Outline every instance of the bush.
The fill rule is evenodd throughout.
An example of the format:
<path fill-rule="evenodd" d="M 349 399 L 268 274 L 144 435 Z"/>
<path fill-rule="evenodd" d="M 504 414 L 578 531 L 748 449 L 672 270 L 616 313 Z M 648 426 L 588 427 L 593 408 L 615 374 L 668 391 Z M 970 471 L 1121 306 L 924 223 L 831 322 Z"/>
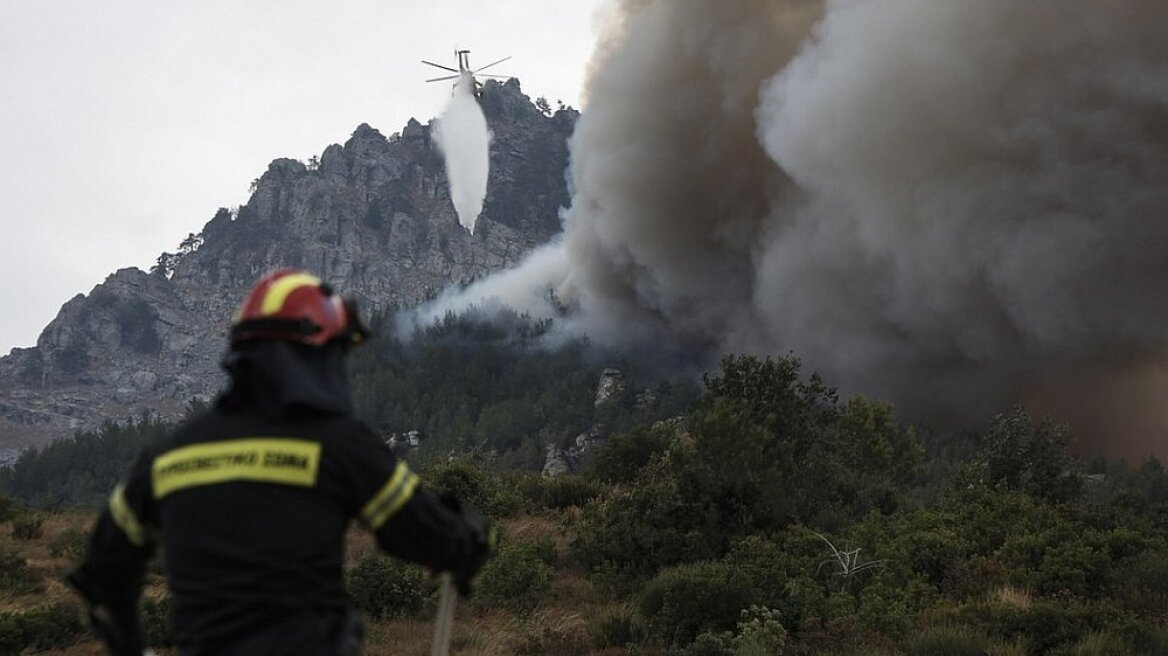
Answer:
<path fill-rule="evenodd" d="M 626 433 L 613 437 L 599 449 L 592 464 L 592 472 L 599 480 L 609 483 L 629 483 L 634 481 L 639 471 L 653 459 L 667 450 L 676 433 L 676 427 L 668 423 L 662 423 L 651 428 L 637 427 Z"/>
<path fill-rule="evenodd" d="M 586 656 L 589 652 L 587 628 L 585 621 L 576 613 L 549 609 L 535 612 L 530 620 L 522 624 L 518 633 L 511 645 L 511 653 L 521 656 L 543 656 L 551 654 L 558 656 Z"/>
<path fill-rule="evenodd" d="M 1083 492 L 1083 480 L 1076 470 L 1075 462 L 1068 449 L 1073 437 L 1068 427 L 1054 422 L 1048 418 L 1035 421 L 1025 409 L 1016 406 L 1011 412 L 997 415 L 984 437 L 984 445 L 977 461 L 990 484 L 1004 488 L 1019 491 L 1035 497 L 1054 502 L 1076 501 Z"/>
<path fill-rule="evenodd" d="M 781 653 L 788 641 L 788 634 L 780 620 L 780 614 L 776 611 L 763 607 L 753 606 L 742 612 L 733 641 L 736 656 L 770 656 Z"/>
<path fill-rule="evenodd" d="M 1135 624 L 1129 624 L 1110 631 L 1093 633 L 1086 636 L 1072 648 L 1064 652 L 1068 656 L 1168 656 L 1168 635 L 1162 630 Z"/>
<path fill-rule="evenodd" d="M 970 628 L 957 626 L 929 627 L 919 635 L 908 641 L 906 648 L 909 656 L 983 656 L 988 653 L 990 642 L 988 637 Z"/>
<path fill-rule="evenodd" d="M 742 610 L 756 604 L 759 593 L 741 570 L 726 563 L 708 561 L 678 566 L 660 573 L 646 586 L 640 600 L 639 609 L 645 620 L 651 636 L 673 646 L 690 645 L 702 633 L 733 630 Z"/>
<path fill-rule="evenodd" d="M 42 534 L 42 530 L 44 519 L 41 515 L 32 513 L 22 515 L 12 520 L 12 536 L 16 539 L 27 541 L 33 540 L 39 538 Z"/>
<path fill-rule="evenodd" d="M 32 651 L 39 651 L 71 644 L 84 632 L 80 617 L 80 609 L 71 605 L 53 604 L 20 611 L 0 612 L 0 656 L 14 656 Z"/>
<path fill-rule="evenodd" d="M 552 567 L 556 565 L 558 558 L 558 553 L 554 541 L 551 536 L 545 534 L 530 540 L 524 540 L 516 547 L 526 551 L 545 564 Z M 502 539 L 506 541 L 505 535 Z"/>
<path fill-rule="evenodd" d="M 482 599 L 492 604 L 518 611 L 530 611 L 551 588 L 554 572 L 547 561 L 549 555 L 547 548 L 551 538 L 538 541 L 505 542 L 497 554 L 486 565 L 477 580 L 476 586 Z M 555 552 L 552 544 L 550 558 L 554 563 Z"/>
<path fill-rule="evenodd" d="M 48 546 L 50 555 L 54 558 L 64 557 L 72 561 L 78 561 L 84 556 L 88 541 L 88 535 L 83 531 L 76 528 L 69 528 L 50 539 Z"/>
<path fill-rule="evenodd" d="M 524 509 L 524 500 L 515 486 L 504 481 L 502 477 L 485 466 L 466 459 L 460 459 L 452 462 L 426 468 L 421 473 L 424 483 L 438 495 L 453 497 L 466 506 L 491 517 L 510 516 Z"/>
<path fill-rule="evenodd" d="M 575 475 L 567 475 L 550 478 L 529 474 L 525 474 L 515 480 L 516 485 L 523 497 L 528 501 L 528 505 L 535 508 L 546 508 L 559 510 L 571 507 L 581 507 L 600 496 L 604 488 L 599 482 Z"/>
<path fill-rule="evenodd" d="M 1130 650 L 1127 653 L 1145 656 L 1168 656 L 1168 633 L 1162 628 L 1154 628 L 1138 622 L 1129 622 L 1113 630 L 1114 644 L 1126 646 Z M 1118 655 L 1125 652 L 1117 651 L 1111 653 Z"/>
<path fill-rule="evenodd" d="M 1126 608 L 1146 616 L 1156 616 L 1168 603 L 1168 552 L 1161 550 L 1151 550 L 1129 560 L 1112 572 L 1113 587 L 1116 591 L 1116 596 Z"/>
<path fill-rule="evenodd" d="M 15 501 L 4 495 L 0 495 L 0 522 L 7 521 L 17 516 L 20 510 L 19 506 Z"/>
<path fill-rule="evenodd" d="M 492 474 L 483 467 L 462 458 L 445 464 L 425 468 L 422 473 L 424 482 L 438 495 L 452 497 L 467 505 L 480 510 L 486 508 L 491 491 Z"/>
<path fill-rule="evenodd" d="M 605 613 L 593 620 L 591 631 L 593 646 L 600 649 L 625 647 L 640 642 L 643 637 L 643 631 L 636 618 L 630 611 L 624 608 L 618 610 Z"/>
<path fill-rule="evenodd" d="M 709 632 L 699 635 L 693 643 L 686 647 L 676 651 L 676 656 L 737 656 L 733 644 L 735 635 L 729 631 L 715 633 Z"/>
<path fill-rule="evenodd" d="M 968 625 L 996 638 L 1008 641 L 1020 640 L 1024 642 L 1027 652 L 1033 654 L 1046 654 L 1058 649 L 1067 649 L 1094 633 L 1102 631 L 1121 622 L 1127 613 L 1112 606 L 1097 604 L 1084 604 L 1069 599 L 1057 600 L 1035 600 L 1025 607 L 998 602 L 966 605 L 950 618 L 958 623 Z"/>
<path fill-rule="evenodd" d="M 718 553 L 691 506 L 682 497 L 678 482 L 667 461 L 658 461 L 649 466 L 652 475 L 646 475 L 639 485 L 622 488 L 591 503 L 584 510 L 583 522 L 571 546 L 573 556 L 586 568 L 603 579 L 601 583 L 621 592 L 627 592 L 635 584 L 665 567 L 714 558 Z"/>
<path fill-rule="evenodd" d="M 38 592 L 41 588 L 40 580 L 28 570 L 26 562 L 18 553 L 0 544 L 0 589 L 12 595 L 28 594 Z"/>
<path fill-rule="evenodd" d="M 783 653 L 789 652 L 792 656 L 819 656 L 823 654 L 830 654 L 834 656 L 891 656 L 904 654 L 903 650 L 893 641 L 887 637 L 863 627 L 848 617 L 841 617 L 830 620 L 810 620 L 800 627 L 798 641 Z"/>
<path fill-rule="evenodd" d="M 361 611 L 374 618 L 401 617 L 416 613 L 422 609 L 426 596 L 423 590 L 423 572 L 421 568 L 401 562 L 380 554 L 368 554 L 360 559 L 346 574 L 346 586 L 355 606 Z"/>

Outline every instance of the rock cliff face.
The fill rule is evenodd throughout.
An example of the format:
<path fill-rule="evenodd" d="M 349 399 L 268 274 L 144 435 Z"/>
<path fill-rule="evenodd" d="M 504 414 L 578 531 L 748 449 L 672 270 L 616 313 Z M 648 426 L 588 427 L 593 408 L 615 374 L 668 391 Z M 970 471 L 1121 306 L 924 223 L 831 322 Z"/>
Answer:
<path fill-rule="evenodd" d="M 344 145 L 331 145 L 309 163 L 277 158 L 256 182 L 249 202 L 235 211 L 220 209 L 201 231 L 184 241 L 178 253 L 164 253 L 150 273 L 131 268 L 117 271 L 90 292 L 68 301 L 30 349 L 15 349 L 0 361 L 0 448 L 22 446 L 147 409 L 167 415 L 179 412 L 188 399 L 213 395 L 224 383 L 218 365 L 232 312 L 256 278 L 274 268 L 289 266 L 308 268 L 358 300 L 366 311 L 413 305 L 451 284 L 464 284 L 517 262 L 526 252 L 560 232 L 559 209 L 570 201 L 566 187 L 567 143 L 578 113 L 568 108 L 549 116 L 540 112 L 513 81 L 486 84 L 480 101 L 493 135 L 487 196 L 473 236 L 461 228 L 451 203 L 442 156 L 431 141 L 431 128 L 413 120 L 389 139 L 363 123 Z"/>

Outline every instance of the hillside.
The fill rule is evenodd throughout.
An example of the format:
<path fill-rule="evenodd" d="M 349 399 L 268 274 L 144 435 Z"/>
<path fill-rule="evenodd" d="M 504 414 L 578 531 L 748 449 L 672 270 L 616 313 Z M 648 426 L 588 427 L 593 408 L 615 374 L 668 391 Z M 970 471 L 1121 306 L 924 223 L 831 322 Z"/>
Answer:
<path fill-rule="evenodd" d="M 601 446 L 584 474 L 551 478 L 505 468 L 492 452 L 414 464 L 426 486 L 458 496 L 501 524 L 501 550 L 482 572 L 474 598 L 460 605 L 452 653 L 485 654 L 736 656 L 977 656 L 1153 656 L 1166 654 L 1168 472 L 1155 460 L 1133 468 L 1078 460 L 1066 449 L 1072 437 L 1066 428 L 1016 409 L 996 416 L 989 429 L 958 450 L 956 436 L 917 431 L 901 423 L 888 405 L 859 397 L 843 400 L 819 377 L 802 378 L 798 361 L 728 356 L 679 422 L 639 422 Z M 28 511 L 0 495 L 0 656 L 45 650 L 57 654 L 95 653 L 76 619 L 76 601 L 58 582 L 78 556 L 93 511 Z M 434 587 L 419 570 L 376 555 L 369 537 L 356 531 L 349 537 L 345 579 L 352 601 L 370 621 L 367 654 L 426 654 L 435 610 Z M 159 568 L 152 569 L 142 616 L 153 646 L 165 648 L 168 598 Z M 59 445 L 58 456 L 85 454 L 92 439 Z M 76 465 L 41 472 L 40 479 L 72 480 Z M 11 494 L 13 480 L 0 472 L 0 494 Z M 13 473 L 20 475 L 39 463 L 22 459 Z M 464 369 L 474 355 L 463 353 L 454 369 Z"/>
<path fill-rule="evenodd" d="M 211 395 L 222 385 L 218 364 L 230 315 L 250 284 L 263 272 L 283 265 L 309 268 L 359 300 L 367 312 L 413 305 L 453 283 L 466 283 L 517 262 L 525 252 L 561 231 L 558 210 L 569 202 L 565 179 L 567 143 L 578 115 L 572 108 L 544 114 L 513 81 L 486 83 L 480 100 L 493 136 L 488 194 L 473 237 L 460 226 L 450 200 L 443 159 L 431 140 L 431 126 L 412 121 L 390 137 L 363 123 L 344 144 L 331 145 L 309 163 L 277 158 L 253 184 L 253 193 L 245 206 L 219 210 L 203 229 L 184 240 L 176 253 L 163 253 L 152 270 L 120 269 L 90 291 L 68 301 L 30 349 L 15 349 L 0 361 L 0 453 L 149 409 L 173 417 L 190 398 Z"/>

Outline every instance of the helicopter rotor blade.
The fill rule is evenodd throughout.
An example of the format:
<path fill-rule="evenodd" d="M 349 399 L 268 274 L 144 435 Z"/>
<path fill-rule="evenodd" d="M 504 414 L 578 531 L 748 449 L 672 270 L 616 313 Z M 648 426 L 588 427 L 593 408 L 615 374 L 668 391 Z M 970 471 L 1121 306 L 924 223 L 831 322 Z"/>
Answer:
<path fill-rule="evenodd" d="M 457 73 L 461 72 L 459 70 L 425 60 L 421 60 L 421 64 L 422 63 L 435 67 Z"/>
<path fill-rule="evenodd" d="M 486 69 L 495 65 L 511 59 L 511 56 L 508 56 L 501 59 L 481 67 L 475 70 L 475 72 L 481 71 Z"/>
<path fill-rule="evenodd" d="M 459 79 L 462 75 L 451 75 L 453 76 L 448 76 L 429 79 L 425 80 L 426 83 L 433 82 L 451 80 Z"/>

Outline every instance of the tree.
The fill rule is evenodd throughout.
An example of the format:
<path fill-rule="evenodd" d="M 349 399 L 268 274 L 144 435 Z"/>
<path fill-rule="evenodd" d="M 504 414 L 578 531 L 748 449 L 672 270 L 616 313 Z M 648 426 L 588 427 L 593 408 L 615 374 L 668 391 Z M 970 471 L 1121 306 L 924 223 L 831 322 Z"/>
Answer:
<path fill-rule="evenodd" d="M 176 265 L 181 256 L 175 253 L 164 252 L 157 258 L 155 266 L 151 269 L 151 273 L 158 273 L 163 275 L 168 278 L 173 274 Z"/>
<path fill-rule="evenodd" d="M 814 374 L 803 380 L 797 358 L 769 359 L 731 355 L 723 359 L 721 372 L 705 377 L 706 393 L 686 421 L 688 432 L 672 440 L 666 429 L 632 431 L 609 447 L 647 464 L 634 473 L 613 466 L 607 453 L 598 457 L 599 474 L 613 480 L 632 480 L 633 485 L 612 495 L 586 513 L 579 549 L 582 559 L 593 568 L 613 570 L 628 575 L 642 575 L 701 556 L 720 556 L 737 540 L 754 534 L 769 534 L 799 523 L 831 531 L 875 511 L 892 513 L 920 470 L 921 448 L 913 433 L 894 421 L 890 407 L 858 398 L 841 405 L 835 391 Z"/>
<path fill-rule="evenodd" d="M 1060 502 L 1077 500 L 1082 492 L 1082 480 L 1074 466 L 1074 459 L 1068 450 L 1072 435 L 1068 427 L 1046 418 L 1036 422 L 1024 408 L 1017 407 L 1008 413 L 996 415 L 986 435 L 977 464 L 984 468 L 987 483 L 1008 489 L 1017 490 L 1049 501 Z"/>
<path fill-rule="evenodd" d="M 535 100 L 535 105 L 540 112 L 546 116 L 550 116 L 552 112 L 550 105 L 546 97 L 540 96 Z"/>
<path fill-rule="evenodd" d="M 189 233 L 187 237 L 180 242 L 179 249 L 180 256 L 192 253 L 198 249 L 202 244 L 204 239 L 202 234 Z"/>

